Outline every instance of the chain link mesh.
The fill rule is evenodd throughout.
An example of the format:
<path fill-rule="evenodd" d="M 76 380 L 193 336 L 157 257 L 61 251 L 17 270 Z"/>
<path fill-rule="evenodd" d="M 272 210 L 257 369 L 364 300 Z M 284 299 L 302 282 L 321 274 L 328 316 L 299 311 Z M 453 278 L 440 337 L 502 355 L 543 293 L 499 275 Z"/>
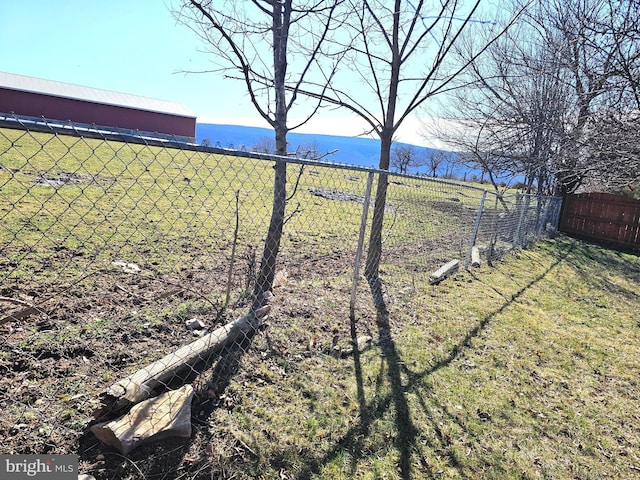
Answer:
<path fill-rule="evenodd" d="M 225 389 L 256 331 L 267 328 L 266 341 L 246 362 L 249 368 L 287 368 L 280 359 L 332 352 L 337 337 L 350 338 L 350 297 L 357 292 L 356 310 L 362 332 L 372 333 L 376 313 L 366 281 L 354 282 L 360 227 L 366 225 L 364 255 L 376 198 L 376 180 L 367 199 L 367 179 L 380 171 L 287 158 L 287 202 L 270 318 L 247 315 L 273 205 L 274 157 L 170 142 L 159 142 L 101 134 L 66 135 L 52 127 L 29 128 L 23 124 L 20 128 L 0 128 L 0 327 L 5 330 L 0 351 L 0 394 L 2 453 L 72 453 L 88 447 L 77 440 L 108 399 L 112 408 L 130 405 L 189 382 L 194 385 L 197 416 L 229 400 Z M 559 215 L 560 199 L 520 195 L 497 195 L 474 186 L 424 177 L 388 174 L 380 269 L 387 301 L 392 308 L 410 315 L 415 303 L 428 303 L 429 275 L 444 263 L 457 258 L 467 267 L 472 246 L 478 247 L 484 259 L 490 261 L 553 230 Z M 370 206 L 366 223 L 361 221 L 366 202 Z"/>

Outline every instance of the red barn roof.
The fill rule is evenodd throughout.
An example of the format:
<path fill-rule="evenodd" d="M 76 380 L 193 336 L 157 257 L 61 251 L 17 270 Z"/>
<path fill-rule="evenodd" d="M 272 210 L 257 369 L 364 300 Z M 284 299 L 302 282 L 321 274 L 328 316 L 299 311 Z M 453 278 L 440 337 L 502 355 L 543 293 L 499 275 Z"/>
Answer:
<path fill-rule="evenodd" d="M 63 120 L 146 131 L 190 137 L 195 137 L 195 114 L 179 103 L 89 87 L 4 72 L 0 72 L 0 110 L 7 113 L 12 112 L 18 115 L 41 116 L 51 119 Z"/>

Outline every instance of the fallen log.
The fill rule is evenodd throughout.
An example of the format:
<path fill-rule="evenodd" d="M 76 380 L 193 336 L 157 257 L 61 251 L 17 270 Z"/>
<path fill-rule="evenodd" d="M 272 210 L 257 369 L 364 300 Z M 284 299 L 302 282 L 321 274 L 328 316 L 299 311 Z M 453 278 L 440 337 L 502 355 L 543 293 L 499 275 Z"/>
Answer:
<path fill-rule="evenodd" d="M 115 383 L 107 390 L 100 413 L 107 411 L 118 411 L 154 396 L 181 372 L 203 361 L 232 343 L 256 330 L 260 325 L 271 309 L 271 305 L 266 305 L 261 308 L 227 324 L 154 362 L 131 375 Z"/>
<path fill-rule="evenodd" d="M 480 251 L 479 247 L 475 246 L 473 246 L 471 252 L 471 263 L 472 267 L 480 267 L 481 263 L 480 256 Z"/>
<path fill-rule="evenodd" d="M 430 275 L 429 280 L 429 284 L 435 284 L 439 283 L 447 277 L 458 271 L 460 261 L 456 259 L 457 260 L 452 260 L 444 265 L 439 269 L 435 272 Z"/>

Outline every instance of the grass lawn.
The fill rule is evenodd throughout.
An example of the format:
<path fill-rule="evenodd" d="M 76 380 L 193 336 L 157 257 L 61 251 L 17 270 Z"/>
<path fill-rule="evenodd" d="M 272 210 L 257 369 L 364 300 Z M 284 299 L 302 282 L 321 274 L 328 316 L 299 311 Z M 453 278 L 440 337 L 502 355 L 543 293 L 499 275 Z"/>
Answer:
<path fill-rule="evenodd" d="M 378 319 L 377 326 L 383 337 L 376 347 L 355 358 L 344 360 L 314 356 L 283 364 L 278 356 L 262 378 L 252 363 L 228 386 L 234 397 L 234 408 L 214 410 L 208 424 L 215 427 L 210 439 L 212 471 L 241 477 L 288 478 L 592 478 L 635 478 L 640 476 L 640 333 L 637 314 L 640 297 L 640 259 L 568 239 L 549 241 L 510 256 L 495 267 L 458 275 L 445 283 L 422 290 L 421 311 L 408 311 L 396 304 L 387 319 Z M 265 335 L 254 342 L 254 351 L 270 356 Z"/>

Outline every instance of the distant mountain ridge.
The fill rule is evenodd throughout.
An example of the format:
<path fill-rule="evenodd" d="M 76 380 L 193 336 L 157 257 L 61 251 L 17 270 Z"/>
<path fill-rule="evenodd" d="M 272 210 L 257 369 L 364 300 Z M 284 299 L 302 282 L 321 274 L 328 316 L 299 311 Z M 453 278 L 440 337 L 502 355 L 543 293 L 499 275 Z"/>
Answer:
<path fill-rule="evenodd" d="M 376 139 L 359 137 L 351 137 L 317 134 L 309 134 L 290 132 L 288 135 L 289 151 L 296 151 L 299 147 L 303 148 L 311 144 L 317 149 L 319 156 L 336 149 L 336 152 L 325 157 L 324 160 L 337 163 L 367 167 L 377 167 L 379 161 L 380 141 Z M 233 148 L 251 151 L 253 147 L 266 139 L 273 139 L 273 130 L 266 128 L 219 124 L 197 123 L 196 128 L 196 140 L 200 145 L 204 140 L 212 146 L 219 146 L 225 148 Z M 417 150 L 423 150 L 428 154 L 440 150 L 414 145 Z M 409 173 L 427 173 L 428 165 L 414 170 Z M 446 167 L 442 166 L 438 171 L 439 174 L 444 173 Z M 404 143 L 394 143 L 394 145 L 409 145 Z"/>
<path fill-rule="evenodd" d="M 323 157 L 324 161 L 356 166 L 377 168 L 379 163 L 380 143 L 379 139 L 317 134 L 307 134 L 291 132 L 288 135 L 289 151 L 294 152 L 300 147 L 305 150 L 309 145 L 313 145 L 319 156 L 336 149 L 335 153 Z M 273 129 L 222 124 L 196 123 L 196 142 L 202 144 L 205 140 L 208 145 L 250 151 L 257 145 L 268 140 L 273 141 L 274 135 Z M 440 164 L 436 171 L 436 176 L 464 180 L 476 181 L 481 178 L 482 173 L 480 169 L 467 168 L 455 162 L 447 161 Z M 443 152 L 447 158 L 455 159 L 457 153 L 422 146 L 412 145 L 416 150 L 424 152 L 426 156 L 434 152 Z M 415 174 L 433 175 L 428 164 L 417 168 L 410 168 L 408 173 Z M 497 181 L 509 183 L 525 181 L 522 176 L 508 177 L 497 176 Z M 396 142 L 392 145 L 411 145 L 406 143 Z"/>

